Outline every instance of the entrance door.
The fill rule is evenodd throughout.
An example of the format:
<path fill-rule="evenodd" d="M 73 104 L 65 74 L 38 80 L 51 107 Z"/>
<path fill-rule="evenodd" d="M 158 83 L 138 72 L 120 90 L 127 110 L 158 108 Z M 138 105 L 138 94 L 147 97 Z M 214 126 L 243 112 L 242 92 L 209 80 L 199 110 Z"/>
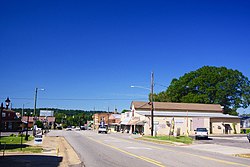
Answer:
<path fill-rule="evenodd" d="M 229 124 L 225 124 L 225 134 L 230 134 L 230 130 L 232 130 L 231 126 Z"/>
<path fill-rule="evenodd" d="M 213 130 L 212 126 L 212 122 L 210 120 L 210 134 L 214 133 L 213 132 L 212 130 Z"/>

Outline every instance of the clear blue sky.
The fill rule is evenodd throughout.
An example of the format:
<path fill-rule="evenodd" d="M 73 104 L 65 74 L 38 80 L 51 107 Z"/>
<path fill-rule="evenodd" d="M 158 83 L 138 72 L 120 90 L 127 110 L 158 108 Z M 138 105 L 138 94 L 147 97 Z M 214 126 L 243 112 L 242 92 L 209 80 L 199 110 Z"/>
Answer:
<path fill-rule="evenodd" d="M 1 69 L 0 96 L 2 103 L 8 96 L 12 101 L 13 108 L 20 107 L 24 104 L 31 109 L 34 105 L 34 95 L 36 86 L 47 90 L 38 92 L 38 98 L 37 107 L 51 107 L 90 110 L 112 110 L 116 107 L 120 111 L 124 109 L 129 109 L 131 100 L 147 100 L 149 90 L 130 88 L 131 85 L 150 86 L 150 73 L 154 70 L 156 86 L 155 93 L 167 89 L 159 84 L 168 86 L 173 78 L 178 78 L 186 73 L 197 69 L 205 65 L 216 66 L 223 66 L 241 71 L 245 76 L 250 77 L 250 2 L 245 0 L 187 1 L 144 1 L 126 0 L 122 1 L 112 0 L 96 0 L 86 1 L 78 0 L 70 1 L 60 0 L 56 1 L 46 0 L 24 1 L 0 0 L 0 47 Z M 250 113 L 250 109 L 245 111 Z"/>

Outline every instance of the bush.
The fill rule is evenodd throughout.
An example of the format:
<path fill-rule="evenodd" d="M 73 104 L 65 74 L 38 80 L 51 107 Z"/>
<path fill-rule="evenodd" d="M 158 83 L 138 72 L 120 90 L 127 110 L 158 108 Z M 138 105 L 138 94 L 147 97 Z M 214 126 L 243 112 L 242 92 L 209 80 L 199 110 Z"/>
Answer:
<path fill-rule="evenodd" d="M 12 134 L 8 136 L 12 137 L 16 137 L 16 135 L 14 134 Z"/>
<path fill-rule="evenodd" d="M 250 129 L 241 129 L 241 133 L 244 134 L 244 130 L 246 134 L 250 133 Z"/>
<path fill-rule="evenodd" d="M 18 134 L 18 137 L 25 137 L 25 134 Z"/>

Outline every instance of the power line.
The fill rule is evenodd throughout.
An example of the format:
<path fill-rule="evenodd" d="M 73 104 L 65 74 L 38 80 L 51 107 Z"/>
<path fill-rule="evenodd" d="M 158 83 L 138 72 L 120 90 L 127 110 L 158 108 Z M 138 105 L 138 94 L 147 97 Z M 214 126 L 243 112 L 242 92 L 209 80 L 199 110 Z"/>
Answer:
<path fill-rule="evenodd" d="M 144 100 L 148 98 L 135 98 L 125 99 L 119 98 L 121 99 L 115 98 L 39 98 L 39 100 L 44 100 L 59 101 L 59 100 L 62 101 L 88 101 L 86 100 L 91 101 L 113 101 L 111 100 L 116 101 L 124 101 L 139 100 Z M 28 98 L 20 97 L 22 98 L 16 97 L 11 97 L 11 99 L 16 100 L 34 100 L 34 98 Z M 4 98 L 0 98 L 1 99 L 6 99 Z"/>

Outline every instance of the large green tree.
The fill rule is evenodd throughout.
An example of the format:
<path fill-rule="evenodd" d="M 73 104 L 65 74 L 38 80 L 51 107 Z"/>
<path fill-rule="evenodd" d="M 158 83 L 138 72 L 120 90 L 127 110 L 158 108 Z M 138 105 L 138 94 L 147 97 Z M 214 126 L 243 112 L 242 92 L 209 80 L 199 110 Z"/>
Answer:
<path fill-rule="evenodd" d="M 221 67 L 205 66 L 197 70 L 187 73 L 183 76 L 178 79 L 173 79 L 170 85 L 167 90 L 158 94 L 154 94 L 154 100 L 162 102 L 177 102 L 194 103 L 217 104 L 224 106 L 224 113 L 228 113 L 233 115 L 237 115 L 236 109 L 241 108 L 245 108 L 249 106 L 250 102 L 250 81 L 242 73 L 237 70 L 228 69 L 225 67 Z"/>

